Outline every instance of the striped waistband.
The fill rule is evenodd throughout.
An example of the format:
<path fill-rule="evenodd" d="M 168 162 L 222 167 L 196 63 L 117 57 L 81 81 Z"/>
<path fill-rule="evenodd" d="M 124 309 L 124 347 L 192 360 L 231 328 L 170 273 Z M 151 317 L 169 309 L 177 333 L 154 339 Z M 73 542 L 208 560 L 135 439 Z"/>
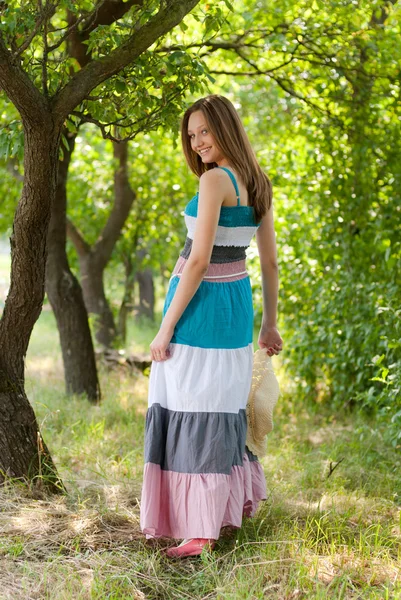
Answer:
<path fill-rule="evenodd" d="M 233 281 L 245 278 L 250 275 L 246 269 L 246 260 L 244 259 L 239 261 L 224 263 L 210 263 L 208 268 L 204 275 L 203 280 L 213 282 L 220 282 Z M 170 279 L 176 276 L 181 276 L 183 270 L 187 262 L 186 258 L 180 256 L 178 259 L 174 268 Z"/>

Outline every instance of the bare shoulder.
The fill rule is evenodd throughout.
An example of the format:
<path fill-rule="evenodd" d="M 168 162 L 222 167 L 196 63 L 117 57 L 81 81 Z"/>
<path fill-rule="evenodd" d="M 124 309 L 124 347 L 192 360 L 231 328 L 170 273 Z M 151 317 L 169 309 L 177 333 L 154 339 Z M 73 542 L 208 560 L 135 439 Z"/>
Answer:
<path fill-rule="evenodd" d="M 219 188 L 225 186 L 225 180 L 224 173 L 222 169 L 214 168 L 207 171 L 202 174 L 200 178 L 200 183 L 207 186 L 207 187 L 212 186 L 218 186 Z"/>

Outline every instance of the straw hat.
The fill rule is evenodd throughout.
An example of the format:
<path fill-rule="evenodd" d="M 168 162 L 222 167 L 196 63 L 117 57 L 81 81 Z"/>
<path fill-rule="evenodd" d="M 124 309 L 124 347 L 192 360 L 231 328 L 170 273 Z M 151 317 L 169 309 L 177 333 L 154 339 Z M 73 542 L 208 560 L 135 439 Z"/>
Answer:
<path fill-rule="evenodd" d="M 267 435 L 273 428 L 273 410 L 279 396 L 280 391 L 278 382 L 273 369 L 271 358 L 265 349 L 257 349 L 254 353 L 252 376 L 252 383 L 246 407 L 247 423 L 247 433 L 246 444 L 250 451 L 259 457 L 264 456 L 267 450 L 266 447 Z"/>

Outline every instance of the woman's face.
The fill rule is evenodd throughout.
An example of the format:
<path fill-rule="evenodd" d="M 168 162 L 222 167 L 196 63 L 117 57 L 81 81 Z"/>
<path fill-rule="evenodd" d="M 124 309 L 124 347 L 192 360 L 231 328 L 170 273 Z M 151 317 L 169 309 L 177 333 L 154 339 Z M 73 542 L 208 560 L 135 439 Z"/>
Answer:
<path fill-rule="evenodd" d="M 201 156 L 203 163 L 215 163 L 219 164 L 225 158 L 217 145 L 213 136 L 209 131 L 206 119 L 202 111 L 198 110 L 191 114 L 188 121 L 188 133 L 191 143 L 192 150 Z"/>

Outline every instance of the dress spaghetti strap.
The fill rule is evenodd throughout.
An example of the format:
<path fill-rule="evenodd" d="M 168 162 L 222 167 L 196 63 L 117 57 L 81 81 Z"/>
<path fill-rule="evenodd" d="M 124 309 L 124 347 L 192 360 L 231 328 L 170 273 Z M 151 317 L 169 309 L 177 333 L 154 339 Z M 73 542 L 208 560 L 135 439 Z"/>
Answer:
<path fill-rule="evenodd" d="M 224 167 L 217 167 L 222 169 L 226 172 L 227 172 L 234 186 L 236 192 L 237 198 L 237 206 L 240 206 L 240 198 L 238 185 L 234 175 L 228 168 Z"/>

